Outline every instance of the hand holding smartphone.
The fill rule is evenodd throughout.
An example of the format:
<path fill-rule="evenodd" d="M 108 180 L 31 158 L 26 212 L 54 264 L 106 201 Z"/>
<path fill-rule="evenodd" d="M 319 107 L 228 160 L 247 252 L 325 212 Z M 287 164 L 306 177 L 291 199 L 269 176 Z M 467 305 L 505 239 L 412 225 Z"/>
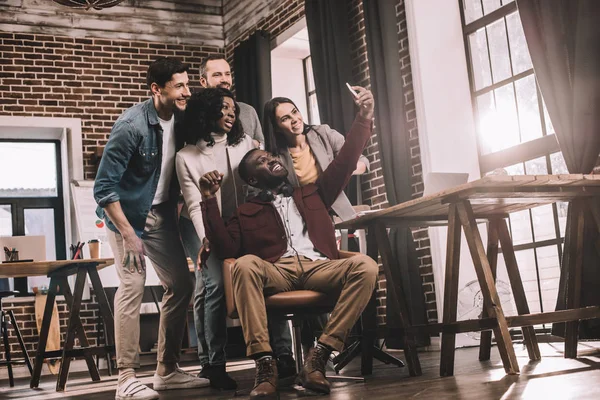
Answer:
<path fill-rule="evenodd" d="M 354 98 L 354 99 L 358 99 L 359 95 L 358 94 L 351 86 L 347 81 L 346 84 L 346 85 L 348 89 Z M 364 108 L 366 108 L 366 105 L 363 105 Z"/>

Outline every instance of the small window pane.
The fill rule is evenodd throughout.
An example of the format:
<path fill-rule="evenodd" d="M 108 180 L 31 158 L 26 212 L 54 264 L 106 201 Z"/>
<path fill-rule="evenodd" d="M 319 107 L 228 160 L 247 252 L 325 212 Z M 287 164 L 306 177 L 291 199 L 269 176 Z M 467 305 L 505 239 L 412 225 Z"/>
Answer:
<path fill-rule="evenodd" d="M 493 78 L 494 84 L 510 77 L 511 75 L 511 69 L 506 28 L 504 20 L 503 18 L 487 26 L 487 31 L 490 50 L 490 55 L 492 67 Z"/>
<path fill-rule="evenodd" d="M 540 287 L 542 295 L 543 307 L 544 311 L 552 311 L 555 309 L 558 293 L 560 274 L 560 266 L 557 246 L 547 246 L 536 249 L 537 253 L 538 266 L 540 277 Z"/>
<path fill-rule="evenodd" d="M 46 254 L 47 260 L 56 260 L 56 254 L 55 245 L 56 241 L 55 236 L 54 211 L 53 209 L 24 209 L 25 235 L 28 236 L 46 236 Z"/>
<path fill-rule="evenodd" d="M 480 0 L 463 0 L 465 19 L 465 23 L 468 24 L 473 21 L 482 17 L 483 15 L 481 4 Z"/>
<path fill-rule="evenodd" d="M 12 209 L 11 205 L 0 205 L 0 236 L 13 236 L 12 223 Z"/>
<path fill-rule="evenodd" d="M 315 85 L 313 72 L 312 63 L 312 59 L 309 55 L 304 61 L 306 70 L 305 69 L 307 80 L 307 88 L 309 92 L 314 91 L 315 89 Z"/>
<path fill-rule="evenodd" d="M 309 95 L 309 108 L 310 124 L 316 125 L 320 124 L 320 116 L 318 106 L 316 93 L 311 95 Z"/>
<path fill-rule="evenodd" d="M 546 129 L 546 135 L 555 134 L 555 131 L 546 107 L 545 102 L 543 106 L 544 112 L 544 117 Z"/>
<path fill-rule="evenodd" d="M 520 163 L 510 166 L 504 168 L 508 175 L 524 175 L 525 173 L 524 165 L 523 163 Z"/>
<path fill-rule="evenodd" d="M 533 249 L 524 250 L 515 252 L 515 256 L 517 261 L 518 266 L 530 311 L 532 313 L 540 312 L 541 309 L 539 299 L 537 274 L 535 262 L 535 255 Z"/>
<path fill-rule="evenodd" d="M 521 142 L 526 142 L 543 136 L 537 93 L 537 89 L 534 75 L 530 75 L 515 82 L 515 86 L 517 97 L 521 137 Z"/>
<path fill-rule="evenodd" d="M 558 214 L 559 226 L 560 236 L 563 237 L 565 236 L 567 217 L 568 207 L 568 203 L 566 202 L 558 202 L 556 203 Z"/>
<path fill-rule="evenodd" d="M 519 127 L 516 109 L 514 89 L 512 83 L 495 90 L 496 107 L 495 111 L 491 112 L 490 99 L 482 96 L 478 99 L 478 103 L 481 97 L 482 107 L 479 112 L 479 118 L 481 145 L 482 154 L 487 154 L 508 148 L 520 143 Z M 481 109 L 485 110 L 482 113 Z"/>
<path fill-rule="evenodd" d="M 525 162 L 525 173 L 528 175 L 544 175 L 548 174 L 546 160 L 544 156 L 539 158 L 535 159 Z"/>
<path fill-rule="evenodd" d="M 518 12 L 514 12 L 506 17 L 511 55 L 513 71 L 513 74 L 516 75 L 529 69 L 533 68 L 530 55 L 528 49 L 522 26 Z"/>
<path fill-rule="evenodd" d="M 556 238 L 553 209 L 551 204 L 541 206 L 531 209 L 533 223 L 534 233 L 536 242 L 539 241 L 554 239 Z"/>
<path fill-rule="evenodd" d="M 483 0 L 483 10 L 486 15 L 494 11 L 499 8 L 500 8 L 501 5 L 500 0 Z"/>
<path fill-rule="evenodd" d="M 524 210 L 517 212 L 511 213 L 509 217 L 510 221 L 511 232 L 513 240 L 514 245 L 529 243 L 533 241 L 529 211 L 530 210 Z"/>
<path fill-rule="evenodd" d="M 486 34 L 483 28 L 478 30 L 469 36 L 469 43 L 471 55 L 472 68 L 475 90 L 479 90 L 492 84 L 491 73 Z"/>
<path fill-rule="evenodd" d="M 0 197 L 57 197 L 57 174 L 56 145 L 52 143 L 10 142 L 0 142 L 0 189 Z"/>
<path fill-rule="evenodd" d="M 563 157 L 562 152 L 558 152 L 550 155 L 551 162 L 552 174 L 556 175 L 561 174 L 568 174 L 568 169 L 566 165 L 565 161 Z"/>

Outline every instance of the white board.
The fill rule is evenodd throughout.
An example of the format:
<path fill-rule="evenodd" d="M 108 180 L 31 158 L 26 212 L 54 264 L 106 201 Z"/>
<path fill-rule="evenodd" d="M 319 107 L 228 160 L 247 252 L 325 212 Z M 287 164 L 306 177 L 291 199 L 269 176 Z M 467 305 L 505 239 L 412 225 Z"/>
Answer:
<path fill-rule="evenodd" d="M 73 204 L 75 212 L 75 221 L 77 229 L 78 240 L 87 242 L 92 239 L 97 239 L 101 241 L 101 258 L 108 258 L 115 257 L 109 244 L 105 222 L 96 215 L 97 204 L 93 195 L 93 181 L 74 181 L 71 185 L 71 191 L 73 198 Z M 104 287 L 118 287 L 120 282 L 115 267 L 109 267 L 98 271 Z M 160 281 L 154 270 L 150 261 L 146 256 L 147 273 L 146 280 L 146 285 L 159 285 Z M 87 243 L 84 247 L 84 258 L 89 258 L 89 251 Z"/>

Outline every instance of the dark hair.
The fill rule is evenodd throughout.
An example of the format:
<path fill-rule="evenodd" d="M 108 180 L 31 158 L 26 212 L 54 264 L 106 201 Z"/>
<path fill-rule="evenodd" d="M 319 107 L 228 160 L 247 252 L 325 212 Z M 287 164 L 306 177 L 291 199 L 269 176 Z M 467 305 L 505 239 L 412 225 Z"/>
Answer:
<path fill-rule="evenodd" d="M 238 172 L 241 178 L 245 183 L 249 184 L 250 173 L 248 164 L 248 160 L 252 154 L 256 151 L 261 150 L 257 148 L 254 148 L 250 150 L 242 157 L 238 166 Z"/>
<path fill-rule="evenodd" d="M 277 155 L 279 155 L 282 150 L 287 149 L 288 145 L 287 141 L 284 135 L 277 130 L 276 109 L 281 104 L 288 103 L 293 105 L 297 110 L 298 108 L 291 99 L 284 97 L 275 97 L 265 103 L 264 107 L 263 118 L 264 127 L 263 131 L 265 143 L 265 150 L 270 153 Z M 304 129 L 303 133 L 306 134 L 311 125 L 304 124 Z"/>
<path fill-rule="evenodd" d="M 208 146 L 214 145 L 214 140 L 211 135 L 216 129 L 216 124 L 223 116 L 222 110 L 223 100 L 226 96 L 234 100 L 235 108 L 235 121 L 231 130 L 227 135 L 227 143 L 231 146 L 238 144 L 242 139 L 244 135 L 244 131 L 239 120 L 239 108 L 231 91 L 223 88 L 206 88 L 192 94 L 188 101 L 183 120 L 182 127 L 186 143 L 190 144 L 194 144 L 201 139 L 207 142 Z"/>
<path fill-rule="evenodd" d="M 181 62 L 181 61 L 175 58 L 165 57 L 161 57 L 151 63 L 148 68 L 146 77 L 148 88 L 154 83 L 163 88 L 167 82 L 171 80 L 174 74 L 186 72 L 189 70 L 190 66 Z"/>
<path fill-rule="evenodd" d="M 199 72 L 201 77 L 205 77 L 206 79 L 207 64 L 209 61 L 218 60 L 223 60 L 227 61 L 224 55 L 220 54 L 211 54 L 203 59 L 200 64 L 200 68 Z"/>

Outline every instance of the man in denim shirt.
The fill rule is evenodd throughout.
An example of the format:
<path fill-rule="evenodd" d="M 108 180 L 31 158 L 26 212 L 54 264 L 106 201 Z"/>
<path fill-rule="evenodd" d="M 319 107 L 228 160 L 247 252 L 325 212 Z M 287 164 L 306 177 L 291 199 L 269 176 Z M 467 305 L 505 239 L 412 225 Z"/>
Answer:
<path fill-rule="evenodd" d="M 150 64 L 147 73 L 147 84 L 152 93 L 151 98 L 128 109 L 116 121 L 103 154 L 93 192 L 98 205 L 97 215 L 106 220 L 110 245 L 115 257 L 115 262 L 120 284 L 115 299 L 115 339 L 119 379 L 115 400 L 159 399 L 156 390 L 202 387 L 209 385 L 209 380 L 188 375 L 177 366 L 183 338 L 188 305 L 194 289 L 176 224 L 176 210 L 179 188 L 174 170 L 175 152 L 183 146 L 183 141 L 176 133 L 176 114 L 185 110 L 190 93 L 188 82 L 188 66 L 173 58 L 161 58 Z M 154 391 L 141 383 L 135 376 L 135 368 L 139 368 L 139 317 L 146 276 L 145 255 L 149 257 L 165 289 L 160 317 L 158 342 L 157 369 L 153 379 Z"/>

